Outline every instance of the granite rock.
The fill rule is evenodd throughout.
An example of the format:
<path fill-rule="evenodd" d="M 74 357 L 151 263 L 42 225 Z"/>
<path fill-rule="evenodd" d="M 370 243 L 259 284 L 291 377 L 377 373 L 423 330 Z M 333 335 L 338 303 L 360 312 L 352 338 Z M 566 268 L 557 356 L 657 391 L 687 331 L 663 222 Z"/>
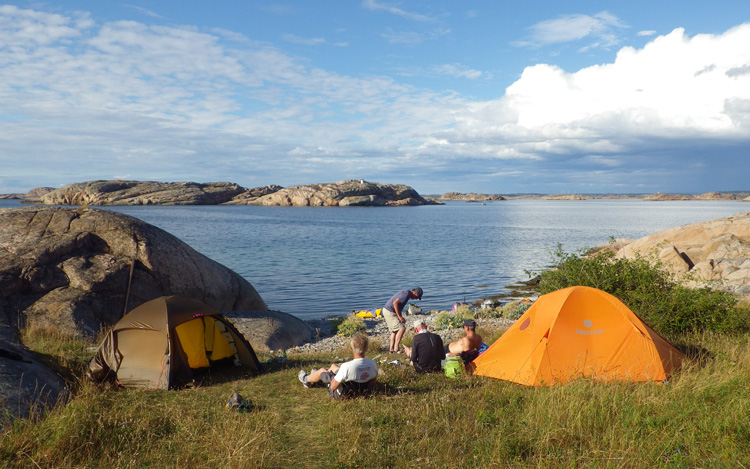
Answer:
<path fill-rule="evenodd" d="M 626 245 L 615 254 L 619 258 L 633 259 L 639 256 L 661 261 L 662 265 L 679 281 L 690 287 L 710 286 L 732 292 L 743 298 L 750 298 L 750 213 L 742 213 L 709 221 L 671 228 L 646 236 Z"/>
<path fill-rule="evenodd" d="M 303 185 L 288 187 L 253 200 L 250 205 L 277 206 L 404 206 L 424 205 L 434 203 L 422 197 L 412 188 L 404 185 L 383 184 L 358 180 L 347 180 L 334 183 Z"/>
<path fill-rule="evenodd" d="M 70 184 L 45 194 L 41 196 L 41 203 L 49 205 L 214 205 L 229 202 L 236 196 L 246 191 L 246 189 L 234 183 L 224 182 L 207 183 L 181 182 L 172 183 L 162 182 L 123 181 L 117 180 L 107 181 L 101 180 Z"/>

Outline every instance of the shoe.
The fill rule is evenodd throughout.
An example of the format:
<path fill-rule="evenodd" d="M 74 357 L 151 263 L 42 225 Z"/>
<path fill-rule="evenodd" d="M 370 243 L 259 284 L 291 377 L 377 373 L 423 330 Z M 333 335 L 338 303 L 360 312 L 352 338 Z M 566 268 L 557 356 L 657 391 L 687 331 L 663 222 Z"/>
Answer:
<path fill-rule="evenodd" d="M 304 370 L 300 370 L 300 372 L 298 374 L 298 378 L 305 388 L 309 388 L 309 384 L 307 382 L 307 374 Z"/>

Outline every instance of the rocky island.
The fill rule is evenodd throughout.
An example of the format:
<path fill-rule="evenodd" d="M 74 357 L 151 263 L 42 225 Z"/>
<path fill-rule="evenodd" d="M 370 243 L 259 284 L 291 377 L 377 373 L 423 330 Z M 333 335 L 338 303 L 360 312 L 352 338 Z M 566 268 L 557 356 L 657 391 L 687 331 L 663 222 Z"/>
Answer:
<path fill-rule="evenodd" d="M 332 183 L 301 185 L 284 188 L 276 185 L 253 188 L 246 188 L 230 182 L 199 183 L 193 182 L 168 182 L 102 180 L 70 184 L 58 189 L 38 188 L 23 194 L 7 194 L 2 198 L 22 199 L 28 202 L 49 205 L 80 205 L 84 206 L 127 205 L 221 205 L 304 206 L 408 206 L 435 204 L 439 202 L 424 198 L 415 190 L 409 186 L 397 184 L 384 184 L 360 180 L 348 180 Z"/>
<path fill-rule="evenodd" d="M 435 204 L 436 202 L 423 198 L 410 186 L 395 184 L 383 184 L 361 180 L 346 180 L 334 183 L 303 185 L 285 188 L 247 201 L 246 205 L 279 206 L 338 206 L 342 207 L 351 206 L 411 206 Z"/>

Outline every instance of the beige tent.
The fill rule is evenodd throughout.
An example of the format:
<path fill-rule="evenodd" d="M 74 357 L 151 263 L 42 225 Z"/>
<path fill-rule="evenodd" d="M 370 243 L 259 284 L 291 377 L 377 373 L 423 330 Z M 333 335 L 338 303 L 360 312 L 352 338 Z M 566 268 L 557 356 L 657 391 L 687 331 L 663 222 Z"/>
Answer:
<path fill-rule="evenodd" d="M 250 344 L 231 322 L 218 311 L 196 300 L 177 296 L 156 298 L 139 306 L 123 317 L 106 336 L 89 366 L 89 376 L 98 382 L 112 377 L 124 386 L 152 389 L 171 389 L 192 382 L 194 378 L 194 371 L 204 369 L 217 362 L 232 362 L 237 366 L 245 366 L 253 373 L 260 373 L 261 366 Z"/>

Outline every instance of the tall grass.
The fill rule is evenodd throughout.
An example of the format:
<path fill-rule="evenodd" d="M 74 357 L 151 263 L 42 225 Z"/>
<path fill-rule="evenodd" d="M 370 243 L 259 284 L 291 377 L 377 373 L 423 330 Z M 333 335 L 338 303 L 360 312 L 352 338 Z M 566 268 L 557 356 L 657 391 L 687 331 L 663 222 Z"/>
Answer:
<path fill-rule="evenodd" d="M 374 397 L 332 402 L 324 389 L 304 389 L 296 378 L 298 369 L 329 364 L 333 356 L 290 356 L 289 362 L 260 376 L 226 381 L 217 378 L 212 385 L 177 391 L 139 391 L 97 386 L 83 381 L 71 401 L 54 409 L 44 419 L 19 421 L 5 430 L 0 439 L 0 458 L 7 467 L 151 467 L 197 466 L 220 467 L 605 467 L 740 467 L 750 465 L 750 340 L 746 337 L 712 332 L 683 334 L 680 345 L 702 351 L 686 362 L 684 369 L 666 384 L 574 382 L 563 386 L 534 388 L 468 375 L 451 380 L 441 375 L 418 375 L 407 366 L 380 365 L 383 372 Z M 234 390 L 253 401 L 255 409 L 247 414 L 226 410 L 223 405 Z M 487 337 L 495 331 L 480 331 Z"/>
<path fill-rule="evenodd" d="M 4 430 L 0 439 L 0 460 L 6 467 L 295 467 L 750 467 L 750 338 L 746 335 L 748 311 L 723 294 L 702 289 L 688 294 L 645 261 L 620 262 L 606 256 L 584 259 L 562 254 L 555 270 L 542 274 L 541 289 L 555 289 L 574 284 L 590 285 L 612 292 L 688 354 L 682 370 L 665 383 L 601 383 L 582 379 L 562 386 L 532 388 L 486 378 L 463 375 L 451 380 L 442 375 L 418 375 L 407 365 L 380 364 L 382 373 L 373 397 L 331 402 L 325 389 L 305 389 L 297 379 L 298 369 L 322 366 L 350 357 L 345 348 L 330 354 L 292 355 L 261 376 L 214 377 L 212 385 L 177 391 L 126 390 L 78 381 L 71 399 L 39 419 L 18 420 Z M 80 377 L 88 345 L 52 335 L 28 334 L 28 344 L 71 375 Z M 247 414 L 228 411 L 223 407 L 230 394 L 235 391 L 252 400 L 256 408 Z M 502 331 L 479 330 L 487 343 L 492 343 Z"/>

